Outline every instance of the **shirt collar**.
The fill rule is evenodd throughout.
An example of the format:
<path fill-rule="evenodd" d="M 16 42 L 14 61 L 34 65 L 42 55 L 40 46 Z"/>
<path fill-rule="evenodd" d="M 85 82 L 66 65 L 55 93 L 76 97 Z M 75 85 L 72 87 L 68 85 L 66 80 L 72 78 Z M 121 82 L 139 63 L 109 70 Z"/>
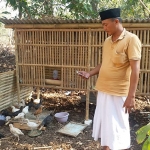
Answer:
<path fill-rule="evenodd" d="M 124 28 L 122 32 L 116 41 L 113 42 L 113 43 L 119 40 L 121 40 L 125 37 L 126 33 L 126 29 Z M 110 36 L 110 39 L 112 43 L 112 36 Z"/>

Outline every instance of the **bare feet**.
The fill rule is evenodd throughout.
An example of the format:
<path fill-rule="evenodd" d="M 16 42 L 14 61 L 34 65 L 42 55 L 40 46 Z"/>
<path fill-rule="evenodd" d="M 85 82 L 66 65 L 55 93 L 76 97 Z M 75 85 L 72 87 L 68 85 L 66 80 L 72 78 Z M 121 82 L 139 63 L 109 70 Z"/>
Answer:
<path fill-rule="evenodd" d="M 104 146 L 103 149 L 104 150 L 110 150 L 108 146 Z"/>

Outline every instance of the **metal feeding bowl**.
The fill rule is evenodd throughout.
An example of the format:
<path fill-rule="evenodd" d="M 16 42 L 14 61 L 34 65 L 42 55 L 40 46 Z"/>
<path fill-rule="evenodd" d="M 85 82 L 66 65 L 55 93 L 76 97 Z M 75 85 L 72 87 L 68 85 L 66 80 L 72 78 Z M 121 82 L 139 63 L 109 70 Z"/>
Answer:
<path fill-rule="evenodd" d="M 4 115 L 0 115 L 0 126 L 3 126 L 5 123 L 6 117 Z"/>
<path fill-rule="evenodd" d="M 61 123 L 67 122 L 69 114 L 68 112 L 61 112 L 57 113 L 54 115 L 57 121 Z"/>

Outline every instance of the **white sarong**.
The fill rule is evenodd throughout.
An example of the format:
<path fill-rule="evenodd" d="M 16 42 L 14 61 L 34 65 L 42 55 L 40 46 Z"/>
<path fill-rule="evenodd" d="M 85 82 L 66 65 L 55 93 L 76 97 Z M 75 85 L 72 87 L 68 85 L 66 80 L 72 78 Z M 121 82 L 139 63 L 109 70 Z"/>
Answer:
<path fill-rule="evenodd" d="M 117 150 L 126 149 L 130 148 L 130 135 L 129 118 L 129 114 L 127 113 L 125 113 L 125 108 L 123 108 L 123 105 L 125 101 L 126 97 L 116 96 L 111 95 L 98 91 L 96 108 L 93 123 L 93 132 L 92 137 L 97 141 L 100 137 L 101 139 L 101 146 L 107 146 L 112 150 Z"/>

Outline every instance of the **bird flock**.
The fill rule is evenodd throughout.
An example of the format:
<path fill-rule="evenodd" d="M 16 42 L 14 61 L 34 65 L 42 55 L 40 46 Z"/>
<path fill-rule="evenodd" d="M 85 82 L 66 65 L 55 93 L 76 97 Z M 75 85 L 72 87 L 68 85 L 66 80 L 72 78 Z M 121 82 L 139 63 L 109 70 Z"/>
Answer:
<path fill-rule="evenodd" d="M 19 128 L 13 127 L 15 126 L 11 123 L 16 120 L 21 123 L 19 124 L 21 125 L 25 123 L 31 130 L 38 129 L 38 130 L 42 130 L 42 128 L 48 126 L 52 121 L 54 117 L 54 111 L 50 111 L 49 115 L 44 118 L 41 122 L 40 124 L 39 117 L 42 112 L 44 106 L 42 104 L 43 99 L 35 99 L 31 98 L 29 102 L 27 103 L 22 99 L 19 104 L 15 105 L 15 106 L 13 105 L 9 108 L 11 108 L 11 111 L 8 111 L 8 109 L 2 110 L 0 114 L 4 116 L 5 116 L 6 120 L 5 126 L 6 125 L 10 124 L 9 125 L 10 132 L 16 137 L 17 137 L 18 141 L 20 140 L 19 137 L 19 135 L 24 135 L 24 134 Z M 38 122 L 39 123 L 36 123 L 32 121 L 29 120 L 26 115 L 31 111 L 32 108 L 34 110 L 33 114 Z M 0 138 L 2 138 L 5 136 L 1 134 Z"/>

